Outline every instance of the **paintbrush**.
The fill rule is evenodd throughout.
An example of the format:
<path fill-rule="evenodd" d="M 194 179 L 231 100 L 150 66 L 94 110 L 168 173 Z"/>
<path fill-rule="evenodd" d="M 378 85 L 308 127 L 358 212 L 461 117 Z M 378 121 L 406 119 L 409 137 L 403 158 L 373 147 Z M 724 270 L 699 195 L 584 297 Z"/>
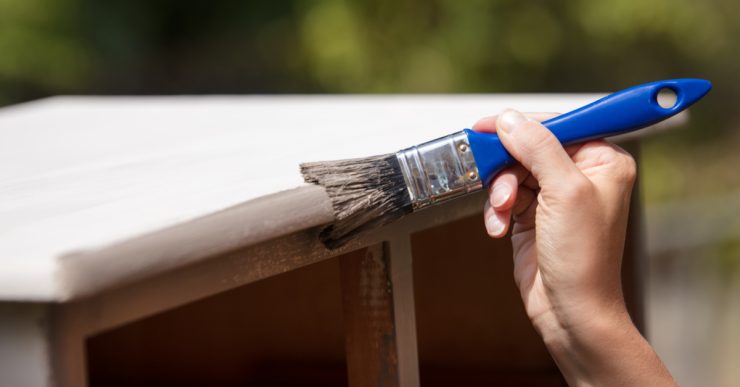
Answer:
<path fill-rule="evenodd" d="M 304 163 L 300 167 L 305 181 L 323 186 L 331 200 L 336 221 L 318 234 L 323 243 L 330 249 L 340 247 L 358 234 L 389 223 L 409 213 L 480 190 L 489 185 L 497 173 L 516 162 L 504 148 L 496 134 L 480 133 L 467 129 L 390 154 L 354 159 Z M 585 106 L 542 123 L 565 145 L 616 135 L 646 127 L 673 116 L 702 98 L 711 88 L 711 82 L 700 79 L 676 79 L 648 83 L 614 93 Z M 664 93 L 670 97 L 663 99 Z"/>

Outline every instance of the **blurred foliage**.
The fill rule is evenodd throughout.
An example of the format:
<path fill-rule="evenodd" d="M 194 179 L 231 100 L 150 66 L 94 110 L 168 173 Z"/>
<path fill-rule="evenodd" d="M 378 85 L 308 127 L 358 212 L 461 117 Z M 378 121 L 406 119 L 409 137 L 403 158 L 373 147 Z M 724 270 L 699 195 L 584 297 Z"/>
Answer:
<path fill-rule="evenodd" d="M 0 75 L 4 97 L 18 100 L 56 93 L 159 93 L 414 92 L 454 92 L 597 91 L 611 90 L 648 80 L 684 75 L 703 76 L 728 81 L 723 94 L 735 96 L 740 86 L 733 78 L 739 54 L 736 0 L 710 0 L 699 2 L 684 0 L 539 1 L 427 0 L 224 1 L 206 2 L 167 0 L 0 0 Z"/>
<path fill-rule="evenodd" d="M 714 257 L 718 262 L 715 263 L 720 269 L 722 284 L 726 286 L 737 280 L 735 277 L 740 273 L 740 251 L 740 239 L 734 240 L 727 240 L 714 246 L 709 246 L 713 251 L 707 255 Z"/>
<path fill-rule="evenodd" d="M 716 89 L 692 111 L 692 128 L 650 138 L 645 144 L 645 191 L 648 200 L 667 200 L 697 193 L 740 189 L 740 176 L 730 165 L 737 165 L 740 160 L 731 149 L 740 144 L 740 137 L 731 134 L 738 125 L 738 110 L 732 106 L 740 95 L 740 82 L 735 74 L 740 63 L 740 3 L 736 0 L 575 0 L 525 1 L 503 0 L 287 0 L 283 1 L 91 0 L 0 0 L 0 105 L 56 94 L 276 93 L 456 93 L 609 91 L 656 79 L 690 76 L 712 79 Z"/>

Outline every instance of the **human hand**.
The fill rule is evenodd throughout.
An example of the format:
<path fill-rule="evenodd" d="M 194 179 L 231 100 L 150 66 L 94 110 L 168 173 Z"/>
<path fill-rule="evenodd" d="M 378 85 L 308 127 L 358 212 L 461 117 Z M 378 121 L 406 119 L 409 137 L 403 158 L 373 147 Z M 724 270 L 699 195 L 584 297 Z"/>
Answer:
<path fill-rule="evenodd" d="M 599 382 L 597 376 L 612 371 L 608 359 L 616 354 L 608 348 L 600 348 L 611 340 L 617 345 L 623 341 L 636 344 L 631 350 L 643 351 L 648 358 L 653 357 L 664 374 L 670 376 L 631 322 L 624 303 L 621 286 L 620 272 L 631 193 L 636 174 L 635 162 L 629 154 L 617 146 L 600 139 L 563 148 L 554 135 L 537 121 L 554 115 L 534 114 L 528 118 L 516 111 L 508 110 L 500 115 L 482 119 L 472 129 L 483 132 L 497 132 L 503 145 L 520 164 L 509 168 L 498 175 L 491 185 L 484 211 L 487 232 L 494 238 L 504 237 L 510 227 L 514 256 L 514 276 L 528 315 L 569 382 L 573 384 Z M 606 361 L 592 364 L 606 356 Z M 600 381 L 615 382 L 614 378 Z"/>

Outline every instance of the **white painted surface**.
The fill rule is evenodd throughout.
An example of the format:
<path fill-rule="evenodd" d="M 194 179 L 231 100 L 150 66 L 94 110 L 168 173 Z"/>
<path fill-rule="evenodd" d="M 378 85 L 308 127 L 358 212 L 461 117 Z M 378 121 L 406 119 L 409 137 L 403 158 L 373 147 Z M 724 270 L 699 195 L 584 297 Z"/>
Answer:
<path fill-rule="evenodd" d="M 511 107 L 526 111 L 568 111 L 595 99 L 598 95 L 449 95 L 441 96 L 295 96 L 203 97 L 57 97 L 0 109 L 0 300 L 58 300 L 66 298 L 67 278 L 85 282 L 85 277 L 65 272 L 64 256 L 84 254 L 88 269 L 91 264 L 105 268 L 112 254 L 101 254 L 98 260 L 95 253 L 135 238 L 152 234 L 254 199 L 303 185 L 298 169 L 299 162 L 363 156 L 390 152 L 468 127 L 479 118 Z M 147 270 L 140 260 L 130 266 L 116 262 L 117 278 Z M 290 220 L 291 214 L 276 206 L 273 213 L 276 221 Z M 161 251 L 147 259 L 166 259 L 167 251 Z M 247 225 L 258 220 L 242 219 Z"/>

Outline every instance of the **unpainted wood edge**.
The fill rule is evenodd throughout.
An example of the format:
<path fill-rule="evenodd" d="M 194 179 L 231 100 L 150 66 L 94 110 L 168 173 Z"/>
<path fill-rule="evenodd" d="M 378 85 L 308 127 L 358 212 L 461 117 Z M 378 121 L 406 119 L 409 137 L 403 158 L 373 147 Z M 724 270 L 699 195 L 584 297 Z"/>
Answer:
<path fill-rule="evenodd" d="M 340 264 L 343 318 L 344 323 L 348 380 L 349 387 L 399 387 L 399 367 L 397 347 L 397 338 L 393 306 L 394 300 L 392 284 L 390 278 L 389 260 L 385 243 L 378 243 L 340 257 Z"/>
<path fill-rule="evenodd" d="M 76 308 L 67 308 L 67 304 L 52 304 L 50 310 L 50 361 L 53 378 L 53 387 L 84 387 L 88 385 L 87 372 L 86 339 L 88 332 L 87 322 L 79 315 L 75 314 Z"/>
<path fill-rule="evenodd" d="M 420 383 L 417 339 L 416 328 L 416 314 L 413 279 L 413 258 L 411 246 L 410 235 L 399 233 L 387 241 L 387 252 L 390 264 L 390 271 L 393 293 L 394 325 L 395 324 L 398 365 L 399 387 L 418 387 Z"/>

